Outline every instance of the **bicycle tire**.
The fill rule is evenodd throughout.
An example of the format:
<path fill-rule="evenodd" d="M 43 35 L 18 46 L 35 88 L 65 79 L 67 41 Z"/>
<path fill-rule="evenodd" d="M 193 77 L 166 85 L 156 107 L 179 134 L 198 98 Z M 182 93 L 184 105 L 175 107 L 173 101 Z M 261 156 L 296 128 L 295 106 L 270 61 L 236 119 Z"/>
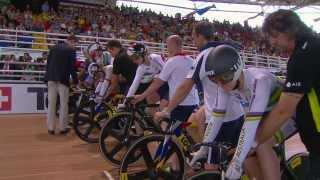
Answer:
<path fill-rule="evenodd" d="M 185 157 L 181 149 L 178 144 L 173 139 L 169 145 L 170 149 L 168 149 L 169 155 L 164 158 L 164 161 L 156 162 L 160 159 L 154 159 L 150 153 L 148 149 L 148 143 L 155 143 L 160 144 L 160 149 L 166 136 L 162 135 L 148 135 L 150 136 L 145 136 L 136 141 L 129 149 L 125 155 L 121 164 L 120 169 L 120 180 L 126 180 L 159 179 L 169 180 L 176 179 L 183 179 L 184 175 L 185 167 Z M 165 166 L 165 163 L 167 163 L 168 158 L 172 157 L 173 153 L 177 158 L 177 163 L 180 169 L 175 171 L 171 170 L 169 165 Z M 136 166 L 141 164 L 140 160 L 144 160 L 145 164 L 142 168 L 145 167 L 142 171 L 139 169 L 137 173 L 137 168 L 141 168 L 141 166 Z M 141 153 L 141 157 L 136 161 L 131 160 L 137 153 Z M 160 165 L 161 167 L 156 168 Z"/>
<path fill-rule="evenodd" d="M 299 154 L 295 154 L 289 158 L 286 162 L 287 171 L 283 170 L 281 173 L 281 179 L 284 180 L 295 180 L 293 179 L 300 180 L 305 179 L 306 175 L 306 163 L 307 165 L 309 160 L 308 158 L 308 154 L 306 153 L 297 153 Z M 291 174 L 291 172 L 294 176 L 293 178 Z"/>
<path fill-rule="evenodd" d="M 74 115 L 73 122 L 73 128 L 75 132 L 76 135 L 82 140 L 88 143 L 98 143 L 99 141 L 100 132 L 102 128 L 107 121 L 107 120 L 111 118 L 111 117 L 114 112 L 113 108 L 110 105 L 106 104 L 101 105 L 102 109 L 99 113 L 97 113 L 91 112 L 94 111 L 94 107 L 90 107 L 91 106 L 95 106 L 89 103 L 89 107 L 88 108 L 87 104 L 82 106 L 78 108 Z"/>
<path fill-rule="evenodd" d="M 99 144 L 100 150 L 104 158 L 108 161 L 114 165 L 119 166 L 123 157 L 125 153 L 129 147 L 138 137 L 138 136 L 135 131 L 132 127 L 128 127 L 126 128 L 125 124 L 128 123 L 133 123 L 131 122 L 133 118 L 131 113 L 123 112 L 118 114 L 117 114 L 110 119 L 101 130 L 99 140 Z M 130 133 L 128 137 L 125 137 L 125 133 L 127 132 L 130 131 L 129 134 Z"/>

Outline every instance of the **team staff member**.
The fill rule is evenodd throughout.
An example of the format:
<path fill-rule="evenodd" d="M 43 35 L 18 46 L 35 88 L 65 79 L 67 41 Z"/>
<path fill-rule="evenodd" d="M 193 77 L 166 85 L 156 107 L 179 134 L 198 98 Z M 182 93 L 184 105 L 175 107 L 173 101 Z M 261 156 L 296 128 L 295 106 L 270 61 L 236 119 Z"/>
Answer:
<path fill-rule="evenodd" d="M 296 110 L 296 123 L 302 140 L 310 154 L 310 163 L 306 179 L 311 180 L 320 179 L 320 108 L 319 104 L 320 90 L 320 40 L 300 19 L 297 14 L 289 10 L 278 10 L 267 17 L 264 22 L 263 27 L 263 31 L 267 36 L 271 44 L 275 47 L 287 51 L 291 54 L 287 66 L 287 73 L 286 82 L 278 104 L 271 112 L 264 122 L 260 130 L 257 135 L 257 139 L 258 143 L 262 143 L 271 137 L 286 121 Z"/>
<path fill-rule="evenodd" d="M 138 66 L 138 65 L 132 62 L 127 54 L 127 51 L 122 47 L 121 43 L 117 40 L 110 40 L 107 45 L 107 49 L 110 53 L 113 58 L 114 56 L 113 68 L 112 72 L 110 89 L 108 90 L 107 97 L 111 93 L 115 92 L 120 82 L 120 90 L 121 94 L 125 94 L 128 89 L 132 83 L 134 79 L 136 70 Z"/>
<path fill-rule="evenodd" d="M 76 38 L 74 35 L 70 35 L 67 39 L 67 41 L 59 43 L 50 49 L 46 68 L 45 81 L 48 82 L 48 109 L 47 118 L 48 134 L 55 134 L 56 103 L 57 99 L 57 94 L 59 94 L 60 100 L 59 123 L 60 134 L 66 134 L 71 129 L 67 128 L 68 112 L 69 86 L 70 75 L 72 76 L 74 84 L 77 84 L 78 80 L 77 78 L 75 62 L 76 62 L 76 49 L 75 51 Z"/>

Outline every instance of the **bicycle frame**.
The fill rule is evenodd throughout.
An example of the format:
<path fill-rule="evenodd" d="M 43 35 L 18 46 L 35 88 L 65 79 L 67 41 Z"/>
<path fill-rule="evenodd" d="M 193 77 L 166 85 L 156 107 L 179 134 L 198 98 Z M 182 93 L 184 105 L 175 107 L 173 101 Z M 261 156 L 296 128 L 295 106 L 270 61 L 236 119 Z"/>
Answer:
<path fill-rule="evenodd" d="M 182 122 L 183 121 L 176 121 L 174 124 L 170 125 L 169 129 L 165 133 L 165 138 L 164 140 L 157 149 L 155 155 L 154 159 L 158 162 L 157 167 L 157 168 L 161 168 L 166 160 L 169 158 L 167 155 L 170 149 L 169 150 L 170 145 L 172 142 L 172 136 L 175 135 L 180 143 L 182 147 L 183 154 L 187 157 L 191 158 L 190 150 L 194 142 L 192 138 L 185 132 L 183 131 L 187 126 L 191 124 Z"/>
<path fill-rule="evenodd" d="M 219 153 L 219 160 L 218 165 L 219 163 L 219 169 L 221 176 L 221 180 L 224 180 L 225 178 L 225 173 L 228 167 L 229 162 L 227 159 L 227 150 L 230 149 L 228 146 L 224 146 L 222 142 L 218 143 L 217 142 L 213 142 L 211 143 L 202 143 L 198 144 L 193 148 L 197 147 L 198 148 L 202 146 L 207 146 L 209 147 L 209 151 L 207 161 L 207 163 L 210 163 L 212 155 L 212 151 L 214 148 L 218 149 Z M 293 180 L 298 180 L 293 171 L 291 170 L 286 162 L 285 144 L 284 142 L 286 141 L 284 141 L 274 147 L 274 149 L 276 153 L 280 159 L 280 167 L 283 172 L 284 172 L 291 177 L 289 178 Z M 248 178 L 246 176 L 242 176 L 240 180 Z"/>
<path fill-rule="evenodd" d="M 126 103 L 126 111 L 130 113 L 132 118 L 125 124 L 124 129 L 125 129 L 124 133 L 124 137 L 129 137 L 129 130 L 132 126 L 135 121 L 141 127 L 143 131 L 148 130 L 157 131 L 155 132 L 160 132 L 161 130 L 157 125 L 156 123 L 152 121 L 144 110 L 147 107 L 157 107 L 159 106 L 154 104 L 148 105 L 135 105 L 130 103 L 130 99 L 126 99 L 128 100 Z M 139 117 L 139 118 L 136 116 L 137 114 Z"/>

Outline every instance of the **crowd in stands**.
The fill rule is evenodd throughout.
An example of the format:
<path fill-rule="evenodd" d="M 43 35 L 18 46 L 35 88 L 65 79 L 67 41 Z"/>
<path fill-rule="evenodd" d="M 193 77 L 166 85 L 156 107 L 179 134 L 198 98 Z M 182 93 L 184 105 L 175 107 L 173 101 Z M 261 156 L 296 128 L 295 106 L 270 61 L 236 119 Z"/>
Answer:
<path fill-rule="evenodd" d="M 2 54 L 0 57 L 0 68 L 2 76 L 1 80 L 36 80 L 36 78 L 42 78 L 42 76 L 37 77 L 33 75 L 29 72 L 32 71 L 45 71 L 45 63 L 47 60 L 48 54 L 47 52 L 43 52 L 41 56 L 36 58 L 32 58 L 29 53 L 25 52 L 22 56 L 17 56 L 14 54 Z M 9 70 L 23 70 L 26 72 L 14 72 Z"/>
<path fill-rule="evenodd" d="M 121 6 L 114 9 L 103 7 L 99 8 L 95 7 L 82 7 L 61 5 L 58 12 L 54 11 L 46 2 L 42 6 L 42 13 L 38 14 L 33 13 L 28 5 L 24 11 L 17 9 L 12 5 L 2 7 L 0 15 L 0 28 L 7 29 L 29 30 L 33 31 L 59 33 L 72 33 L 80 35 L 97 36 L 112 38 L 118 38 L 134 40 L 142 40 L 152 42 L 161 42 L 171 34 L 178 34 L 182 36 L 186 45 L 191 45 L 192 41 L 191 34 L 193 25 L 196 21 L 192 18 L 185 19 L 180 17 L 170 17 L 162 14 L 158 14 L 150 10 L 139 11 L 137 8 Z M 258 28 L 252 28 L 247 25 L 236 24 L 232 24 L 227 21 L 221 22 L 213 21 L 216 31 L 216 40 L 220 40 L 235 41 L 241 44 L 244 50 L 264 55 L 287 56 L 287 54 L 280 54 L 274 49 L 270 48 L 264 39 Z M 33 38 L 24 38 L 19 41 L 29 42 L 33 41 Z M 27 47 L 31 47 L 31 44 L 22 44 L 19 46 Z M 15 38 L 13 37 L 0 37 L 2 39 Z"/>

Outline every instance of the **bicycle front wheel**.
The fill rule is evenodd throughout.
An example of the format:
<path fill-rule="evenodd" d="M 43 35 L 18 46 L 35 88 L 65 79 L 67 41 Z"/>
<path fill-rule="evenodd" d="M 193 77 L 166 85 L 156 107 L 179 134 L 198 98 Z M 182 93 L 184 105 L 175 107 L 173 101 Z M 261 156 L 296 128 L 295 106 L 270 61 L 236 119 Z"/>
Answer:
<path fill-rule="evenodd" d="M 105 159 L 109 161 L 113 164 L 119 166 L 126 152 L 131 144 L 139 137 L 136 133 L 135 129 L 132 127 L 128 127 L 130 126 L 128 125 L 133 123 L 133 118 L 131 114 L 129 113 L 119 113 L 109 120 L 105 125 L 101 131 L 99 140 L 99 144 L 101 152 Z"/>
<path fill-rule="evenodd" d="M 129 149 L 124 157 L 120 167 L 120 180 L 133 180 L 140 179 L 138 180 L 149 179 L 162 179 L 166 180 L 179 179 L 183 179 L 184 174 L 185 162 L 185 157 L 183 152 L 175 141 L 170 140 L 164 144 L 165 136 L 163 135 L 150 135 L 141 138 L 134 143 Z M 137 157 L 137 154 L 142 154 L 135 162 L 132 158 Z"/>
<path fill-rule="evenodd" d="M 112 107 L 107 104 L 105 104 L 101 105 L 101 109 L 100 112 L 95 112 L 94 108 L 94 104 L 90 103 L 89 103 L 85 106 L 79 107 L 74 116 L 73 121 L 73 128 L 77 136 L 84 141 L 90 143 L 97 143 L 99 142 L 99 138 L 100 132 L 103 126 L 104 126 L 108 119 L 110 119 L 113 113 L 113 111 Z"/>

